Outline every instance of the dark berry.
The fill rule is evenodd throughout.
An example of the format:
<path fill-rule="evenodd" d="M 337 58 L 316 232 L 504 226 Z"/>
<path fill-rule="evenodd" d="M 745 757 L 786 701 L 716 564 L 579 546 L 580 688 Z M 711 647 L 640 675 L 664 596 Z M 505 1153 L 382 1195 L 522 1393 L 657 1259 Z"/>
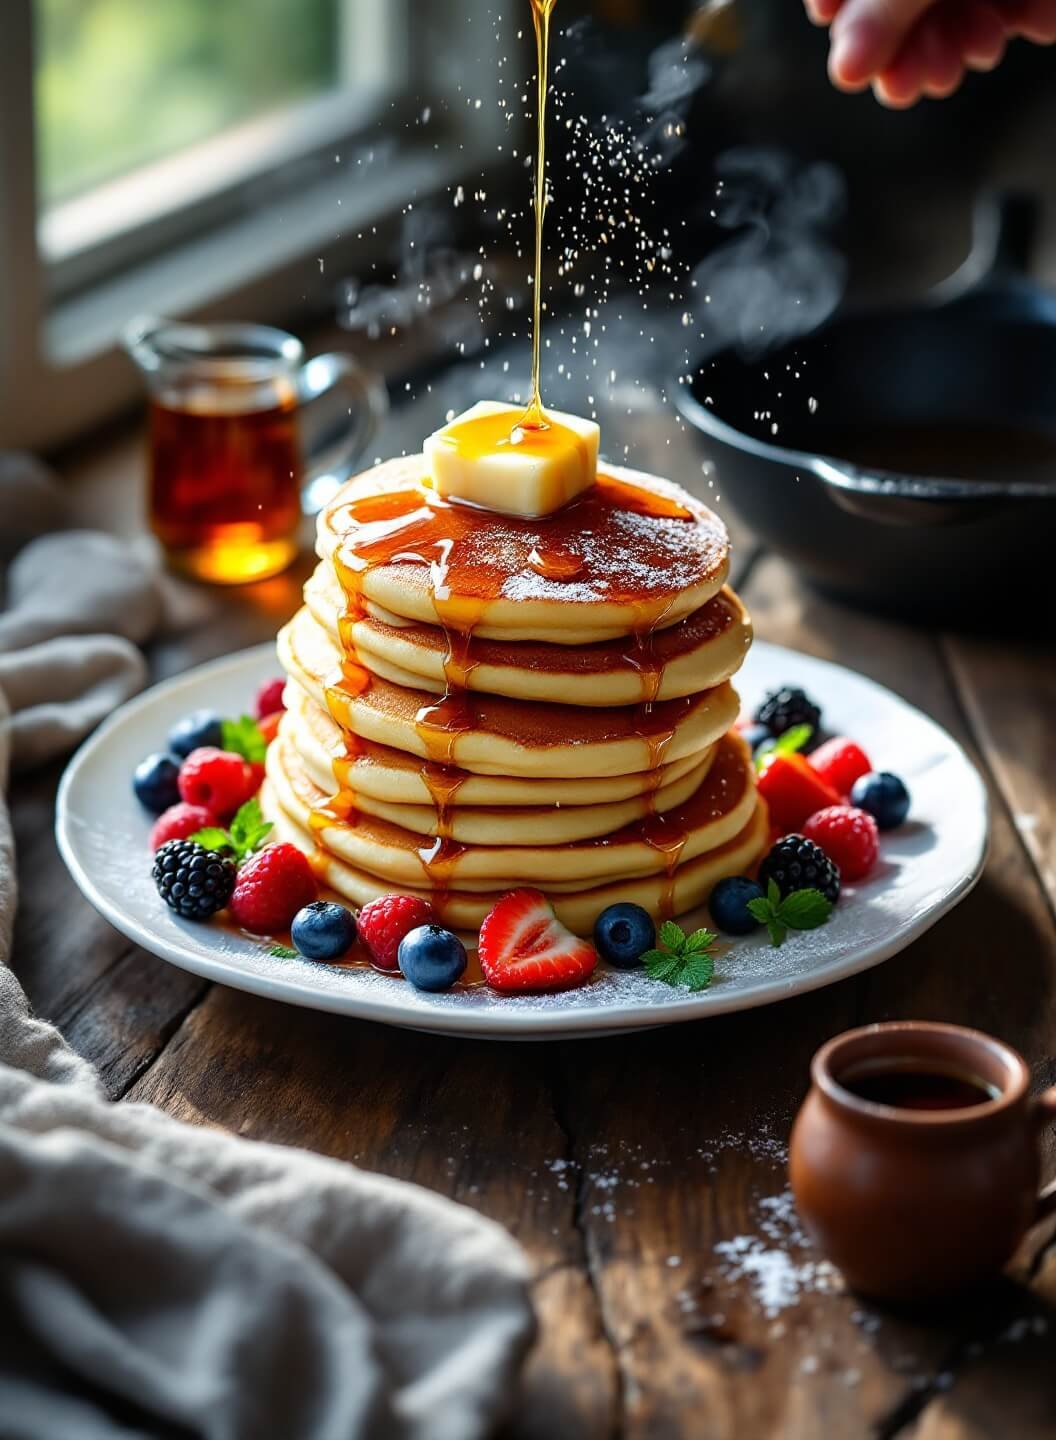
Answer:
<path fill-rule="evenodd" d="M 723 932 L 734 935 L 747 935 L 761 924 L 747 907 L 749 901 L 762 898 L 764 894 L 762 887 L 753 880 L 741 876 L 721 879 L 712 890 L 708 903 L 708 907 L 713 923 Z"/>
<path fill-rule="evenodd" d="M 222 718 L 217 712 L 202 708 L 184 717 L 175 724 L 169 734 L 169 748 L 174 754 L 186 758 L 193 750 L 203 747 L 222 748 L 223 740 L 222 728 L 223 724 Z"/>
<path fill-rule="evenodd" d="M 837 901 L 840 891 L 840 871 L 836 864 L 815 844 L 801 834 L 791 834 L 777 841 L 759 867 L 759 882 L 765 891 L 771 878 L 775 881 L 782 898 L 795 891 L 806 888 L 816 888 L 833 904 Z"/>
<path fill-rule="evenodd" d="M 452 987 L 465 971 L 467 960 L 465 947 L 455 934 L 436 924 L 426 924 L 409 931 L 400 942 L 398 950 L 399 968 L 410 983 L 417 989 L 434 992 L 444 991 Z"/>
<path fill-rule="evenodd" d="M 158 892 L 170 909 L 187 919 L 200 920 L 208 919 L 227 905 L 235 885 L 236 871 L 233 861 L 188 839 L 167 841 L 156 853 L 152 873 Z"/>
<path fill-rule="evenodd" d="M 346 907 L 332 902 L 314 901 L 299 910 L 292 922 L 291 937 L 294 946 L 303 957 L 318 961 L 334 961 L 346 954 L 357 938 L 356 919 Z"/>
<path fill-rule="evenodd" d="M 157 753 L 149 756 L 136 767 L 133 778 L 134 793 L 142 805 L 153 814 L 158 815 L 177 803 L 181 799 L 178 787 L 179 767 L 176 761 L 169 755 Z"/>
<path fill-rule="evenodd" d="M 594 927 L 593 938 L 595 947 L 602 958 L 615 968 L 630 969 L 640 965 L 642 953 L 656 946 L 656 933 L 654 921 L 647 911 L 639 905 L 625 902 L 609 906 L 599 916 Z"/>
<path fill-rule="evenodd" d="M 851 792 L 852 803 L 873 816 L 879 829 L 883 831 L 897 828 L 906 820 L 910 806 L 910 794 L 903 781 L 890 772 L 868 773 L 856 781 Z"/>
<path fill-rule="evenodd" d="M 805 693 L 802 689 L 786 686 L 770 692 L 757 709 L 753 717 L 756 722 L 766 727 L 772 736 L 779 736 L 795 726 L 808 725 L 817 735 L 821 719 L 821 709 Z"/>

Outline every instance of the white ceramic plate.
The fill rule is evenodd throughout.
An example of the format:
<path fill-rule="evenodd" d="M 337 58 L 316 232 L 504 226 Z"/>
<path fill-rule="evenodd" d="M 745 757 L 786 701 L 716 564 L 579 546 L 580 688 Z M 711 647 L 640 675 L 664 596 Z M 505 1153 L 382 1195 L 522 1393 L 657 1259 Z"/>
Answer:
<path fill-rule="evenodd" d="M 175 917 L 161 902 L 152 884 L 147 843 L 150 822 L 132 795 L 131 773 L 139 758 L 162 747 L 172 722 L 198 706 L 243 714 L 259 683 L 278 669 L 271 644 L 216 661 L 156 687 L 120 709 L 79 749 L 63 777 L 57 803 L 57 839 L 62 854 L 84 896 L 129 939 L 178 966 L 236 988 L 293 1003 L 407 1027 L 464 1035 L 528 1039 L 578 1036 L 660 1025 L 754 1007 L 815 989 L 875 965 L 906 947 L 968 893 L 980 874 L 987 848 L 988 810 L 985 786 L 958 744 L 935 723 L 884 688 L 841 667 L 758 641 L 737 683 L 745 704 L 754 706 L 765 690 L 784 683 L 800 684 L 824 705 L 827 727 L 858 739 L 877 766 L 902 775 L 914 797 L 909 822 L 882 838 L 882 860 L 866 883 L 847 887 L 829 923 L 813 933 L 791 934 L 777 950 L 763 932 L 734 942 L 718 956 L 713 986 L 696 995 L 651 981 L 643 972 L 599 971 L 587 987 L 555 995 L 503 997 L 483 988 L 432 996 L 366 968 L 339 968 L 270 956 L 266 943 Z"/>

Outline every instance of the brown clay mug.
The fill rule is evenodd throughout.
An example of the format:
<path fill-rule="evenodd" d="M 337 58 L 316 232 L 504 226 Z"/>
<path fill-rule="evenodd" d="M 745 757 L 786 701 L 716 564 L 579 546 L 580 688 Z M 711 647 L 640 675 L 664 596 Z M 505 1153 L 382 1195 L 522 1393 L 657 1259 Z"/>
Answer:
<path fill-rule="evenodd" d="M 941 1023 L 895 1022 L 848 1031 L 825 1044 L 812 1059 L 812 1087 L 792 1129 L 789 1175 L 798 1210 L 811 1236 L 855 1290 L 878 1299 L 908 1303 L 932 1301 L 962 1292 L 1002 1269 L 1031 1225 L 1056 1211 L 1056 1185 L 1038 1195 L 1040 1130 L 1056 1121 L 1056 1086 L 1031 1099 L 1028 1067 L 1020 1055 L 1002 1042 L 978 1031 Z"/>

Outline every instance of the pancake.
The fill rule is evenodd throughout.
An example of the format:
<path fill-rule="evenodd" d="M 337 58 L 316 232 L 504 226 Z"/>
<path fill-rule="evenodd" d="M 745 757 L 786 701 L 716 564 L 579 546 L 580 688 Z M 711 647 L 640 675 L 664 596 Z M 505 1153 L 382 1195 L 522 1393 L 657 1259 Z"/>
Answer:
<path fill-rule="evenodd" d="M 422 764 L 419 756 L 347 735 L 295 681 L 289 681 L 285 691 L 287 717 L 283 722 L 292 732 L 292 741 L 314 774 L 333 774 L 342 786 L 368 798 L 393 805 L 435 806 L 442 797 L 449 806 L 521 807 L 606 805 L 636 797 L 646 797 L 678 780 L 700 764 L 701 754 L 692 754 L 648 772 L 593 778 L 526 778 L 480 775 L 449 766 Z"/>
<path fill-rule="evenodd" d="M 317 538 L 319 556 L 336 571 L 353 620 L 367 601 L 405 619 L 473 633 L 483 639 L 539 640 L 560 645 L 589 644 L 671 625 L 696 611 L 721 589 L 729 567 L 728 540 L 723 522 L 698 500 L 668 482 L 618 467 L 599 465 L 596 484 L 558 511 L 538 519 L 526 519 L 441 500 L 423 489 L 424 456 L 392 460 L 348 482 L 319 516 Z"/>
<path fill-rule="evenodd" d="M 475 773 L 522 777 L 594 777 L 638 773 L 707 749 L 734 723 L 740 706 L 737 696 L 729 682 L 698 694 L 645 706 L 595 708 L 520 702 L 504 697 L 454 695 L 438 702 L 433 693 L 392 684 L 354 665 L 351 673 L 337 644 L 304 607 L 278 635 L 281 666 L 351 735 L 400 749 L 429 761 L 454 765 Z"/>
<path fill-rule="evenodd" d="M 706 776 L 688 801 L 662 815 L 647 817 L 604 837 L 556 846 L 462 845 L 427 838 L 373 816 L 328 810 L 329 795 L 314 783 L 290 742 L 281 735 L 268 748 L 267 777 L 274 802 L 311 842 L 307 847 L 313 852 L 318 846 L 352 867 L 373 874 L 397 888 L 504 890 L 535 884 L 558 894 L 632 877 L 670 874 L 678 863 L 687 863 L 727 843 L 747 825 L 756 803 L 753 765 L 747 748 L 737 735 L 724 736 Z"/>
<path fill-rule="evenodd" d="M 336 767 L 323 748 L 313 743 L 294 714 L 283 717 L 281 729 L 304 765 L 305 772 L 323 794 L 347 795 L 358 812 L 376 817 L 426 837 L 445 836 L 457 842 L 472 844 L 557 845 L 607 835 L 651 813 L 662 813 L 687 802 L 701 784 L 716 753 L 713 746 L 686 773 L 648 794 L 607 804 L 569 804 L 560 802 L 533 806 L 474 806 L 463 803 L 458 779 L 451 772 L 427 779 L 427 804 L 389 803 L 356 791 L 345 766 Z"/>
<path fill-rule="evenodd" d="M 466 689 L 519 699 L 595 707 L 633 704 L 648 700 L 679 698 L 720 684 L 738 671 L 751 643 L 751 622 L 743 605 L 727 587 L 696 611 L 675 624 L 638 639 L 631 637 L 578 646 L 531 641 L 499 641 L 473 636 L 457 647 L 457 664 Z M 371 672 L 397 684 L 443 694 L 447 688 L 452 646 L 443 628 L 404 620 L 394 625 L 369 612 L 341 627 L 344 597 L 333 570 L 321 563 L 305 587 L 305 605 L 336 642 L 353 648 L 357 660 Z"/>
<path fill-rule="evenodd" d="M 612 903 L 627 902 L 641 905 L 659 920 L 671 914 L 683 914 L 702 905 L 719 879 L 748 873 L 769 845 L 769 821 L 765 804 L 759 798 L 743 830 L 723 845 L 676 868 L 672 876 L 652 875 L 595 886 L 572 893 L 560 893 L 543 886 L 560 921 L 576 933 L 589 937 L 598 915 Z M 311 837 L 280 808 L 268 781 L 260 793 L 265 812 L 275 825 L 275 839 L 292 843 L 313 856 L 313 865 L 320 880 L 355 907 L 392 892 L 392 886 L 378 877 L 350 865 L 324 850 L 313 850 Z M 496 900 L 494 893 L 454 890 L 437 891 L 403 886 L 400 891 L 433 902 L 445 924 L 466 932 L 476 932 Z"/>

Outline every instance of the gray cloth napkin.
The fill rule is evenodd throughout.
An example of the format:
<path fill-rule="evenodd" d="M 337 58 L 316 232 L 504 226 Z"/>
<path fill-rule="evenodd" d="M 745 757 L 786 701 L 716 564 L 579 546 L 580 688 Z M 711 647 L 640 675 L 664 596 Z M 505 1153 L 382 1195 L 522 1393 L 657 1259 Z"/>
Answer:
<path fill-rule="evenodd" d="M 160 614 L 157 582 L 150 565 L 104 535 L 70 532 L 25 543 L 7 574 L 8 611 L 0 615 L 0 1432 L 4 1440 L 130 1440 L 135 1437 L 223 1440 L 468 1440 L 490 1433 L 512 1399 L 518 1370 L 534 1335 L 526 1259 L 501 1227 L 429 1192 L 303 1152 L 185 1126 L 149 1106 L 109 1104 L 91 1067 L 72 1052 L 53 1027 L 32 1017 L 9 963 L 16 897 L 14 848 L 2 796 L 8 767 L 33 765 L 68 748 L 146 680 L 136 644 L 149 634 Z M 62 517 L 61 494 L 38 468 L 0 457 L 0 560 Z"/>

